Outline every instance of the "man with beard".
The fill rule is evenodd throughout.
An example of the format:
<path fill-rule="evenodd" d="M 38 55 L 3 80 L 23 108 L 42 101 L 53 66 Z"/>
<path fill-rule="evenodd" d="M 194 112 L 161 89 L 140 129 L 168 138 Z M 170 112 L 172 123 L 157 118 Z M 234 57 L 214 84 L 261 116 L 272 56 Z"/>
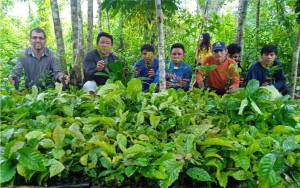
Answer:
<path fill-rule="evenodd" d="M 95 92 L 97 88 L 97 86 L 105 84 L 108 78 L 107 76 L 103 75 L 95 75 L 95 73 L 100 72 L 107 73 L 105 69 L 106 69 L 108 63 L 113 63 L 117 61 L 122 63 L 125 74 L 127 74 L 128 70 L 120 59 L 112 53 L 113 39 L 112 35 L 109 34 L 105 32 L 100 32 L 97 37 L 96 43 L 98 47 L 92 51 L 89 52 L 85 55 L 84 60 L 84 83 L 83 87 L 85 92 Z"/>
<path fill-rule="evenodd" d="M 53 85 L 55 80 L 61 82 L 64 80 L 65 84 L 69 84 L 69 76 L 64 74 L 60 69 L 60 63 L 59 59 L 55 55 L 55 53 L 45 46 L 46 42 L 46 36 L 44 30 L 40 28 L 35 28 L 30 31 L 30 39 L 31 47 L 29 47 L 24 51 L 23 55 L 17 58 L 18 64 L 15 65 L 8 78 L 11 84 L 14 84 L 17 90 L 19 84 L 23 69 L 24 69 L 25 73 L 25 86 L 28 90 L 34 85 L 42 89 L 50 85 Z"/>
<path fill-rule="evenodd" d="M 239 73 L 237 70 L 237 65 L 235 61 L 229 58 L 227 58 L 227 53 L 226 44 L 223 42 L 219 41 L 219 42 L 214 43 L 212 47 L 213 54 L 212 55 L 207 57 L 203 60 L 202 65 L 203 66 L 207 64 L 210 66 L 214 65 L 217 67 L 216 68 L 208 72 L 203 71 L 199 70 L 196 75 L 196 80 L 200 88 L 204 87 L 204 75 L 206 75 L 207 83 L 206 87 L 210 88 L 211 90 L 215 92 L 219 95 L 223 95 L 227 92 L 231 93 L 235 93 L 237 88 L 239 87 Z"/>

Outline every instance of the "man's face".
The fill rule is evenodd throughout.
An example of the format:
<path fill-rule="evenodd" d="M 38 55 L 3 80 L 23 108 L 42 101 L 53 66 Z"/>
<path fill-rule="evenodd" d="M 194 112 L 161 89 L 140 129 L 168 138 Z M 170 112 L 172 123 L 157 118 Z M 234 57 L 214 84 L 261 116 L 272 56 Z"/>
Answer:
<path fill-rule="evenodd" d="M 171 55 L 172 62 L 173 62 L 175 66 L 180 66 L 181 63 L 183 58 L 184 58 L 184 54 L 183 49 L 179 48 L 173 48 L 170 55 Z"/>
<path fill-rule="evenodd" d="M 274 52 L 270 52 L 272 53 L 263 53 L 261 56 L 261 61 L 262 65 L 267 66 L 270 64 L 268 63 L 275 61 L 275 60 L 277 56 Z"/>
<path fill-rule="evenodd" d="M 154 53 L 150 51 L 144 50 L 142 52 L 142 57 L 146 64 L 149 65 L 151 64 L 149 63 L 152 63 L 154 59 Z"/>
<path fill-rule="evenodd" d="M 40 33 L 34 31 L 31 33 L 30 42 L 33 49 L 38 51 L 43 50 L 46 42 L 46 40 L 44 35 L 41 31 Z"/>
<path fill-rule="evenodd" d="M 99 50 L 100 54 L 107 56 L 108 56 L 111 51 L 112 47 L 112 42 L 110 38 L 103 36 L 101 36 L 97 44 L 99 46 Z"/>
<path fill-rule="evenodd" d="M 227 50 L 214 50 L 213 53 L 213 55 L 217 63 L 222 63 L 226 60 Z"/>
<path fill-rule="evenodd" d="M 237 62 L 239 58 L 240 54 L 239 53 L 235 53 L 231 55 L 229 53 L 229 58 L 230 58 Z"/>

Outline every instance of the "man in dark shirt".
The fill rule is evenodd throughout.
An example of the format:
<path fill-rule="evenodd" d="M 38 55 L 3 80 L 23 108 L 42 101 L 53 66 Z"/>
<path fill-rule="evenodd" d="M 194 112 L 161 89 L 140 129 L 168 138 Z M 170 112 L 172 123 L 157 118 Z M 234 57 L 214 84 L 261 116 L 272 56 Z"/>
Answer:
<path fill-rule="evenodd" d="M 261 60 L 254 63 L 250 66 L 248 74 L 248 80 L 255 79 L 259 81 L 261 86 L 274 85 L 275 88 L 284 95 L 289 94 L 289 89 L 286 83 L 286 78 L 283 71 L 282 66 L 280 62 L 276 60 L 278 52 L 276 46 L 272 45 L 265 45 L 261 50 Z"/>
<path fill-rule="evenodd" d="M 8 78 L 11 84 L 14 84 L 18 90 L 17 84 L 19 84 L 21 75 L 24 68 L 25 74 L 25 87 L 28 89 L 35 85 L 40 88 L 44 88 L 49 85 L 53 84 L 53 73 L 54 75 L 55 81 L 60 81 L 65 80 L 65 84 L 68 84 L 69 80 L 69 76 L 64 74 L 60 69 L 60 63 L 59 59 L 54 55 L 56 54 L 45 46 L 46 42 L 46 36 L 44 30 L 40 28 L 35 28 L 30 31 L 30 40 L 31 46 L 24 50 L 24 55 L 17 58 L 18 63 L 13 69 L 10 74 Z"/>
<path fill-rule="evenodd" d="M 95 75 L 95 73 L 100 72 L 107 73 L 105 69 L 106 68 L 108 63 L 113 63 L 117 61 L 124 63 L 118 58 L 118 57 L 112 54 L 113 39 L 112 35 L 109 34 L 104 32 L 100 32 L 97 37 L 96 43 L 98 47 L 98 48 L 93 50 L 93 51 L 87 53 L 84 58 L 84 83 L 83 87 L 85 92 L 91 91 L 94 92 L 96 91 L 98 85 L 104 85 L 109 77 L 102 75 Z M 128 71 L 127 70 L 123 63 L 124 72 Z"/>

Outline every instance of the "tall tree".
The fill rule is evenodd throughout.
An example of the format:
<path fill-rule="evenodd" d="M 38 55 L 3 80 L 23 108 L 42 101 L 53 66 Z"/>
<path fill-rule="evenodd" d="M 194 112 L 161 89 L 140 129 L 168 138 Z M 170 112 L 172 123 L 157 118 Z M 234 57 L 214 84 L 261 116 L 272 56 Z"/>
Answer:
<path fill-rule="evenodd" d="M 246 19 L 247 8 L 248 4 L 248 0 L 239 0 L 238 13 L 237 23 L 238 27 L 237 27 L 235 43 L 241 46 L 243 46 L 243 41 L 244 27 Z M 243 51 L 243 49 L 240 56 L 240 59 L 242 59 Z"/>
<path fill-rule="evenodd" d="M 160 91 L 162 92 L 166 90 L 166 86 L 165 71 L 165 62 L 164 45 L 164 41 L 163 22 L 163 14 L 162 9 L 161 0 L 155 0 L 156 10 L 157 25 L 158 35 L 158 42 L 159 60 L 159 81 Z"/>
<path fill-rule="evenodd" d="M 87 31 L 87 41 L 88 51 L 91 51 L 93 48 L 93 0 L 88 0 L 88 17 L 87 21 L 88 26 Z"/>
<path fill-rule="evenodd" d="M 74 85 L 76 85 L 79 89 L 82 85 L 82 83 L 83 57 L 84 53 L 83 48 L 84 50 L 83 35 L 83 27 L 82 20 L 81 5 L 81 1 L 79 0 L 72 0 L 71 2 L 70 0 L 71 10 L 71 20 L 72 28 L 73 48 L 73 59 L 74 65 L 70 71 L 70 82 Z"/>
<path fill-rule="evenodd" d="M 124 16 L 123 12 L 120 12 L 120 18 L 119 23 L 120 21 L 119 25 L 120 25 L 119 33 L 120 41 L 119 45 L 119 49 L 123 49 L 124 47 L 124 35 L 123 31 L 124 23 Z"/>
<path fill-rule="evenodd" d="M 106 16 L 107 24 L 108 31 L 110 34 L 110 22 L 109 18 L 108 9 L 106 12 Z"/>
<path fill-rule="evenodd" d="M 295 10 L 296 13 L 298 13 L 297 21 L 298 23 L 298 34 L 296 42 L 295 40 L 295 45 L 294 49 L 293 58 L 291 74 L 291 97 L 294 98 L 296 86 L 297 84 L 297 74 L 299 61 L 300 43 L 300 8 L 300 0 L 297 0 L 295 4 L 296 9 Z"/>
<path fill-rule="evenodd" d="M 98 6 L 98 32 L 101 32 L 102 30 L 102 9 L 101 5 L 102 1 L 101 0 L 97 0 Z"/>
<path fill-rule="evenodd" d="M 257 46 L 256 44 L 257 51 L 259 51 L 258 40 L 259 42 L 259 34 L 260 18 L 260 7 L 261 1 L 259 0 L 257 0 L 256 15 L 256 42 Z"/>
<path fill-rule="evenodd" d="M 57 0 L 51 0 L 50 2 L 52 11 L 52 15 L 54 28 L 56 39 L 57 49 L 57 53 L 61 63 L 61 67 L 63 71 L 67 74 L 67 69 L 65 55 L 65 50 L 63 36 L 62 32 L 62 28 L 60 20 L 60 16 L 58 8 Z"/>

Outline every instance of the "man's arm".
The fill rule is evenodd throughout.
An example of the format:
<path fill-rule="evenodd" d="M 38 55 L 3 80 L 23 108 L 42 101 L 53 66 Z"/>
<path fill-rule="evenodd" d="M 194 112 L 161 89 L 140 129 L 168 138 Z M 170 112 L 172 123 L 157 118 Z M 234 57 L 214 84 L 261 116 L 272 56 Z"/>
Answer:
<path fill-rule="evenodd" d="M 90 78 L 97 72 L 97 68 L 96 66 L 97 64 L 98 63 L 93 60 L 91 52 L 90 52 L 86 54 L 84 58 L 84 72 L 86 77 Z"/>
<path fill-rule="evenodd" d="M 15 65 L 13 69 L 10 73 L 8 77 L 9 82 L 14 85 L 16 83 L 15 80 L 18 80 L 16 81 L 20 82 L 20 78 L 21 78 L 22 71 L 24 68 L 22 63 L 18 57 L 17 59 L 18 63 Z M 15 78 L 16 76 L 16 79 Z"/>
<path fill-rule="evenodd" d="M 274 85 L 275 88 L 279 90 L 282 87 L 286 84 L 286 78 L 284 74 L 283 69 L 281 64 L 279 64 L 278 67 L 282 69 L 278 70 L 277 70 L 274 76 L 275 81 L 273 85 Z"/>
<path fill-rule="evenodd" d="M 52 63 L 51 61 L 52 65 L 53 71 L 55 75 L 55 80 L 62 81 L 62 78 L 68 76 L 64 74 L 61 70 L 61 62 L 59 58 L 59 57 L 54 54 L 53 56 Z"/>

